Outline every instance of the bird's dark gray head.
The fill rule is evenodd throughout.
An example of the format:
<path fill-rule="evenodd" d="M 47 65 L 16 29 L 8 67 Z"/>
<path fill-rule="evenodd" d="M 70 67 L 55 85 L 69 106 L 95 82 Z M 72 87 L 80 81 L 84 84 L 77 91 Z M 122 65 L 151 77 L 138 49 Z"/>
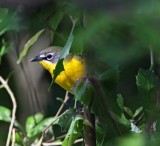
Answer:
<path fill-rule="evenodd" d="M 29 61 L 33 62 L 37 62 L 38 60 L 38 62 L 44 60 L 54 63 L 56 63 L 58 61 L 61 51 L 62 48 L 57 46 L 53 46 L 51 47 L 50 47 L 41 51 L 42 52 L 38 53 L 40 54 L 34 57 Z"/>

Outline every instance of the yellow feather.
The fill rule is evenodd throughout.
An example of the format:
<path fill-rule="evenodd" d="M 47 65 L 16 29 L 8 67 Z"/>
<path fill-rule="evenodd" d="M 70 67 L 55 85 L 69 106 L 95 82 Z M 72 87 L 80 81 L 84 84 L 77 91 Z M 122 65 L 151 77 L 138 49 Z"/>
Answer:
<path fill-rule="evenodd" d="M 71 92 L 73 91 L 73 87 L 76 83 L 76 81 L 80 78 L 85 76 L 85 65 L 84 60 L 77 56 L 72 56 L 71 58 L 65 59 L 64 59 L 63 63 L 64 69 L 65 70 L 61 72 L 57 77 L 55 81 L 58 84 L 63 88 L 68 91 Z M 44 60 L 38 62 L 45 68 L 45 69 L 49 71 L 53 79 L 54 74 L 53 73 L 54 68 L 55 70 L 56 63 L 54 63 Z"/>

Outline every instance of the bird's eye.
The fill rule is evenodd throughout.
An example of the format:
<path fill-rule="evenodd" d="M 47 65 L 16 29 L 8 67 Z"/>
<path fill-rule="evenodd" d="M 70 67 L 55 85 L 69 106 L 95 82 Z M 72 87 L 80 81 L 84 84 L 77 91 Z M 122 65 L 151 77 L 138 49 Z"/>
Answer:
<path fill-rule="evenodd" d="M 51 60 L 53 57 L 53 53 L 48 53 L 46 56 L 47 60 Z"/>

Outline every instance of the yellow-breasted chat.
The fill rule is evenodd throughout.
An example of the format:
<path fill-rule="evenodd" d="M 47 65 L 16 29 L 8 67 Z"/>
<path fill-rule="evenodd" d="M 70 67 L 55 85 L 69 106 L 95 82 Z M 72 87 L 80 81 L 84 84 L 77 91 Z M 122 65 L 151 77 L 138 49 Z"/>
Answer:
<path fill-rule="evenodd" d="M 56 83 L 66 90 L 72 93 L 74 85 L 75 85 L 78 79 L 85 76 L 85 64 L 84 59 L 80 56 L 72 54 L 68 54 L 64 59 L 63 61 L 64 71 L 63 71 L 59 74 L 55 80 Z M 60 56 L 62 48 L 57 46 L 53 46 L 51 47 L 50 47 L 41 51 L 39 54 L 30 60 L 32 62 L 36 62 L 36 61 L 40 63 L 45 69 L 49 71 L 53 79 L 54 75 L 54 72 L 55 68 Z"/>

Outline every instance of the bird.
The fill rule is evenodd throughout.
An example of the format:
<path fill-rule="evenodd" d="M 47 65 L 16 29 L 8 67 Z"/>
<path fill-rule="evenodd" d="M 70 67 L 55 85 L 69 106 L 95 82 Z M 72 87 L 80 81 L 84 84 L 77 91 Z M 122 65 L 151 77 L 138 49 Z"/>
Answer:
<path fill-rule="evenodd" d="M 56 83 L 68 92 L 73 93 L 73 90 L 76 84 L 79 79 L 85 77 L 86 71 L 86 67 L 84 58 L 80 55 L 77 55 L 69 53 L 64 59 L 63 62 L 64 71 L 61 71 L 59 75 L 56 77 L 55 82 Z M 60 56 L 62 49 L 62 47 L 56 46 L 51 46 L 43 50 L 37 55 L 30 60 L 32 62 L 39 62 L 39 64 L 43 66 L 46 70 L 48 70 L 51 75 L 52 79 L 54 76 L 54 72 L 55 68 Z"/>

